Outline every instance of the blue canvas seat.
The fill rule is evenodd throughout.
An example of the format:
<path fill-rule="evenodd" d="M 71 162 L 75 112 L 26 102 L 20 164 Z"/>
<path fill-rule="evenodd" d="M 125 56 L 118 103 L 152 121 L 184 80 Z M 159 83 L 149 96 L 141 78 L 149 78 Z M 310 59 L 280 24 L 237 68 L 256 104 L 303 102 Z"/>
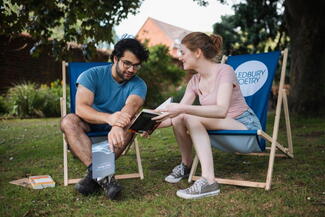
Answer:
<path fill-rule="evenodd" d="M 61 104 L 61 116 L 63 117 L 67 114 L 66 107 L 67 109 L 66 75 L 66 68 L 68 68 L 68 72 L 70 92 L 70 113 L 75 113 L 75 96 L 77 91 L 76 82 L 80 74 L 90 68 L 97 66 L 108 65 L 108 62 L 72 62 L 70 63 L 62 62 L 62 67 L 63 89 L 63 95 L 60 100 Z M 142 166 L 140 153 L 136 137 L 133 141 L 135 149 L 138 169 L 137 173 L 117 175 L 116 174 L 115 178 L 120 179 L 135 178 L 139 178 L 144 179 Z M 63 134 L 64 158 L 64 185 L 73 184 L 79 181 L 79 179 L 68 179 L 68 175 L 67 148 L 68 147 Z M 93 131 L 86 133 L 91 139 L 94 143 L 107 139 L 108 131 Z"/>
<path fill-rule="evenodd" d="M 277 156 L 293 157 L 293 150 L 287 100 L 286 93 L 283 87 L 284 82 L 287 58 L 287 48 L 283 53 L 282 66 L 276 112 L 275 113 L 275 119 L 272 136 L 265 134 L 266 130 L 268 103 L 275 74 L 281 53 L 278 51 L 266 53 L 231 56 L 227 58 L 223 58 L 223 63 L 227 59 L 226 63 L 232 66 L 235 71 L 242 92 L 247 103 L 257 116 L 261 123 L 262 129 L 252 130 L 209 130 L 208 132 L 210 137 L 211 145 L 223 151 L 255 155 L 266 155 L 270 156 L 266 182 L 254 182 L 238 180 L 221 179 L 215 178 L 219 183 L 245 186 L 252 187 L 260 187 L 269 190 L 271 186 L 271 180 L 276 149 L 280 151 L 284 154 L 277 154 Z M 277 142 L 277 138 L 279 127 L 280 114 L 282 105 L 284 106 L 284 111 L 286 122 L 288 141 L 288 149 Z M 189 181 L 195 180 L 200 177 L 193 177 L 198 163 L 198 159 L 196 155 L 193 163 L 192 170 L 190 174 Z M 266 141 L 271 142 L 271 147 L 266 147 Z M 265 150 L 270 150 L 270 153 L 266 153 Z M 243 149 L 237 149 L 242 145 Z"/>

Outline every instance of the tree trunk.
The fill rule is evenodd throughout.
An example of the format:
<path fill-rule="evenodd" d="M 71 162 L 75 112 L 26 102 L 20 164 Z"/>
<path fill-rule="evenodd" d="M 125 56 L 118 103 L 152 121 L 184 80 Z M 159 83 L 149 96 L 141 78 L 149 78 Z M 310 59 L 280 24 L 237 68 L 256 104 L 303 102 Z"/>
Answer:
<path fill-rule="evenodd" d="M 300 115 L 314 116 L 325 115 L 325 47 L 325 37 L 324 33 L 325 29 L 325 1 L 321 0 L 315 1 L 293 0 L 285 0 L 285 18 L 290 39 L 291 66 L 290 73 L 290 96 L 289 100 L 290 104 L 290 108 L 293 113 Z"/>

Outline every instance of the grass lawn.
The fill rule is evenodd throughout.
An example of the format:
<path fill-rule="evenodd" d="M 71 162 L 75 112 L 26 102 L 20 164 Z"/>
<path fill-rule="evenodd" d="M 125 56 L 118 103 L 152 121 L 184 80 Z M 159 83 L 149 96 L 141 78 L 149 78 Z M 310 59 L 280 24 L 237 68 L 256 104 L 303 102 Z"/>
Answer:
<path fill-rule="evenodd" d="M 76 192 L 73 185 L 63 187 L 62 135 L 59 130 L 59 118 L 48 119 L 0 120 L 0 216 L 90 216 L 217 216 L 321 216 L 325 216 L 325 119 L 312 119 L 292 118 L 292 125 L 295 159 L 276 159 L 271 192 L 256 188 L 251 188 L 222 185 L 221 192 L 219 196 L 196 200 L 185 200 L 178 198 L 175 193 L 177 189 L 189 186 L 186 180 L 176 184 L 165 183 L 163 179 L 180 160 L 180 155 L 171 129 L 156 130 L 150 139 L 139 139 L 141 153 L 145 179 L 122 180 L 123 192 L 119 201 L 110 201 L 100 194 L 84 197 Z M 266 157 L 242 156 L 225 153 L 215 150 L 214 155 L 216 176 L 225 178 L 242 177 L 258 181 L 264 181 L 268 162 Z M 48 174 L 52 176 L 56 182 L 56 187 L 39 190 L 35 190 L 10 184 L 9 181 L 35 175 L 43 175 Z M 117 161 L 117 173 L 132 172 L 136 171 L 135 153 L 133 149 L 127 155 Z M 69 154 L 70 178 L 78 178 L 84 175 L 85 169 L 80 162 Z M 286 144 L 284 123 L 281 121 L 280 140 Z M 267 128 L 271 130 L 271 124 Z"/>

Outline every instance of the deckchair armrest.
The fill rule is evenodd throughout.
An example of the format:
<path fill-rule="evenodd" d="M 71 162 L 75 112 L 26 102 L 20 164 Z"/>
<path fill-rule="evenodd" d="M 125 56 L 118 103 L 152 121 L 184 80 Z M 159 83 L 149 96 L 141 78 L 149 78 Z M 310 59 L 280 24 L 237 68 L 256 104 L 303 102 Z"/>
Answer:
<path fill-rule="evenodd" d="M 257 131 L 259 130 L 208 130 L 208 133 L 214 135 L 257 135 Z"/>

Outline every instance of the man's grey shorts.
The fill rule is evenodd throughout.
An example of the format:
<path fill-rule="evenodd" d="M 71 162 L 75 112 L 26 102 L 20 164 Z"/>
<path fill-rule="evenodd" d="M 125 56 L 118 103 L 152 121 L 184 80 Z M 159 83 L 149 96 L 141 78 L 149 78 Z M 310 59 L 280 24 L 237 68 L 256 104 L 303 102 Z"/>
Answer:
<path fill-rule="evenodd" d="M 229 152 L 251 153 L 252 152 L 261 152 L 261 148 L 259 146 L 255 136 L 251 136 L 217 135 L 209 135 L 211 143 L 212 146 L 222 151 Z M 238 121 L 246 126 L 248 130 L 255 130 L 262 129 L 261 125 L 259 120 L 253 111 L 250 108 L 244 112 L 240 115 L 234 119 Z"/>

